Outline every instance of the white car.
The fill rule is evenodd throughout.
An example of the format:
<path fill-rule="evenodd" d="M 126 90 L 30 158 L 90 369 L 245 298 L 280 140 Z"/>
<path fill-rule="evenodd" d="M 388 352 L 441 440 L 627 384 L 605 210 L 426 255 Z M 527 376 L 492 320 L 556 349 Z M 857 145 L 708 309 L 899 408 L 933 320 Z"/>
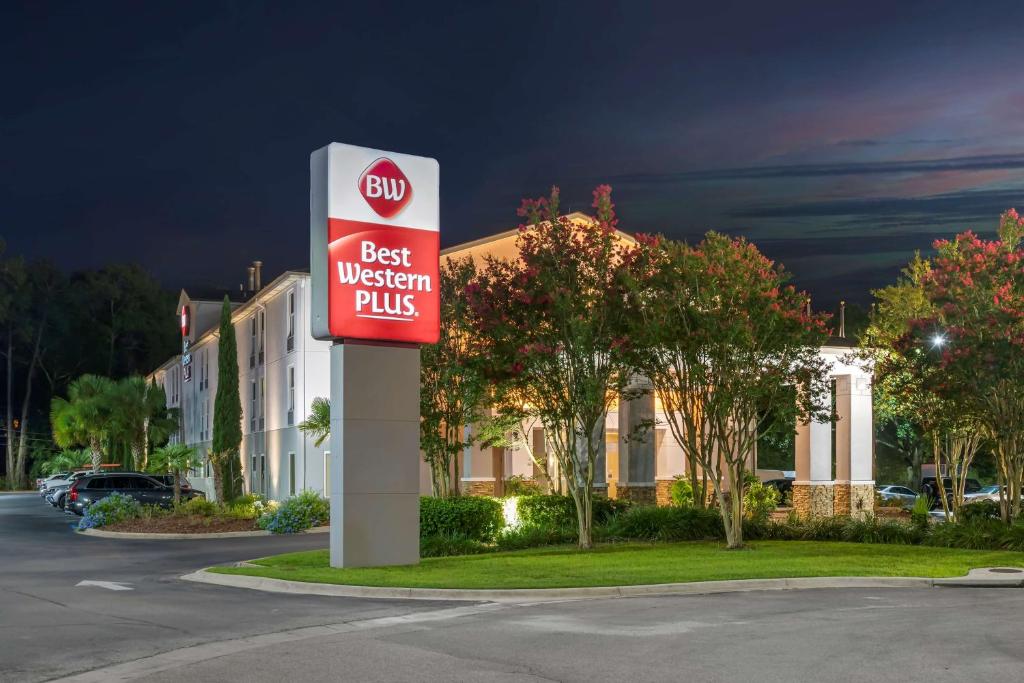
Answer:
<path fill-rule="evenodd" d="M 919 494 L 904 486 L 896 485 L 886 485 L 878 488 L 878 492 L 883 500 L 899 500 L 903 508 L 908 509 L 912 509 Z"/>
<path fill-rule="evenodd" d="M 982 501 L 988 501 L 999 502 L 999 485 L 989 485 L 971 493 L 964 494 L 964 504 Z"/>
<path fill-rule="evenodd" d="M 42 496 L 46 490 L 55 486 L 59 483 L 65 483 L 71 475 L 71 472 L 62 472 L 48 476 L 50 477 L 36 479 L 37 488 Z"/>

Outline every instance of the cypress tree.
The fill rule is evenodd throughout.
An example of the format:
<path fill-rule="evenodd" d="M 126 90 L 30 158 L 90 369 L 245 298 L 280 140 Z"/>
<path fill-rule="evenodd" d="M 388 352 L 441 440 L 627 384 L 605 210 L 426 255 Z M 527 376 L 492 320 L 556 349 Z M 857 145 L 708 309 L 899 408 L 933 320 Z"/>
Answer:
<path fill-rule="evenodd" d="M 225 296 L 222 307 L 219 330 L 218 371 L 217 389 L 214 406 L 214 420 L 211 452 L 215 487 L 219 501 L 229 501 L 241 495 L 241 472 L 240 449 L 242 437 L 241 425 L 242 411 L 239 389 L 239 369 L 235 331 L 231 319 L 231 307 L 229 299 Z"/>

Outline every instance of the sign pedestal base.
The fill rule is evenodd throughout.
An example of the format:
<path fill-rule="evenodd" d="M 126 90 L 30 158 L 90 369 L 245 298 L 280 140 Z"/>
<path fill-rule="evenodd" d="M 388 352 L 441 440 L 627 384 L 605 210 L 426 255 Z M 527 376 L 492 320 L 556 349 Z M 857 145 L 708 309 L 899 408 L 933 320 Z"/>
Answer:
<path fill-rule="evenodd" d="M 337 568 L 413 564 L 419 563 L 419 408 L 420 348 L 388 346 L 369 343 L 346 342 L 333 344 L 330 351 L 331 380 L 330 495 L 331 516 L 330 535 L 330 565 Z"/>

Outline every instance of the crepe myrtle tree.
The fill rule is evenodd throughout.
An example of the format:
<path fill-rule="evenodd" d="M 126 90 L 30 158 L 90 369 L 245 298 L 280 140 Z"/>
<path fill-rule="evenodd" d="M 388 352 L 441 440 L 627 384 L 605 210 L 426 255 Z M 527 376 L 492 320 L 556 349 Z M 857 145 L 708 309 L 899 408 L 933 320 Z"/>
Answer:
<path fill-rule="evenodd" d="M 943 313 L 929 297 L 927 287 L 932 271 L 932 262 L 916 254 L 895 284 L 874 292 L 877 304 L 870 323 L 863 335 L 857 355 L 873 367 L 875 411 L 881 421 L 894 425 L 897 445 L 906 449 L 912 471 L 912 485 L 920 485 L 920 467 L 926 444 L 930 444 L 936 471 L 940 471 L 943 461 L 949 465 L 952 484 L 952 513 L 957 514 L 963 504 L 968 471 L 982 444 L 982 432 L 969 405 L 963 404 L 956 395 L 945 395 L 935 391 L 936 385 L 944 380 L 942 370 L 935 361 L 945 342 L 944 327 L 935 327 L 926 338 L 917 337 L 916 343 L 907 343 L 921 320 L 931 319 L 939 326 Z M 943 477 L 936 478 L 937 493 L 946 514 L 950 513 Z"/>
<path fill-rule="evenodd" d="M 593 482 L 604 439 L 603 425 L 610 405 L 625 386 L 630 371 L 622 352 L 623 318 L 626 314 L 621 269 L 625 246 L 617 232 L 617 223 L 609 186 L 599 186 L 593 193 L 596 218 L 585 222 L 560 215 L 559 190 L 553 187 L 549 199 L 525 200 L 518 213 L 526 222 L 520 227 L 517 242 L 519 255 L 513 261 L 487 257 L 478 276 L 466 288 L 478 353 L 487 360 L 490 380 L 512 390 L 538 416 L 577 511 L 579 548 L 592 547 Z"/>
<path fill-rule="evenodd" d="M 459 495 L 459 479 L 458 454 L 474 442 L 475 437 L 467 427 L 481 420 L 488 388 L 471 341 L 474 332 L 470 327 L 468 305 L 465 289 L 477 274 L 472 258 L 443 260 L 440 269 L 439 287 L 440 303 L 440 329 L 438 342 L 421 346 L 420 403 L 420 445 L 430 469 L 433 495 L 445 497 Z"/>
<path fill-rule="evenodd" d="M 830 415 L 826 367 L 818 352 L 826 337 L 827 315 L 809 313 L 806 295 L 787 285 L 788 274 L 745 240 L 709 232 L 697 246 L 644 235 L 627 257 L 629 322 L 626 350 L 630 363 L 650 380 L 662 401 L 669 429 L 689 460 L 688 476 L 698 497 L 704 484 L 697 473 L 707 474 L 718 503 L 730 548 L 742 547 L 743 485 L 748 460 L 760 435 L 774 425 Z M 794 400 L 793 386 L 801 387 Z"/>
<path fill-rule="evenodd" d="M 993 445 L 1000 487 L 1002 518 L 1008 523 L 1021 515 L 1021 491 L 1024 474 L 1024 251 L 1021 247 L 1024 221 L 1012 208 L 1001 216 L 998 240 L 982 240 L 969 230 L 952 239 L 935 242 L 936 255 L 923 287 L 936 311 L 934 315 L 913 321 L 900 346 L 905 353 L 914 348 L 934 347 L 934 352 L 921 355 L 921 361 L 935 370 L 933 388 L 938 395 L 953 402 L 976 419 Z"/>

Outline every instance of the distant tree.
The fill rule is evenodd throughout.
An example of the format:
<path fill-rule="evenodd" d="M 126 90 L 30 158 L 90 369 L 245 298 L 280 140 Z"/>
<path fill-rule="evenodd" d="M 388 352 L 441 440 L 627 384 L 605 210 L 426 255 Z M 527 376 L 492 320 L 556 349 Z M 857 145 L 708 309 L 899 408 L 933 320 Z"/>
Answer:
<path fill-rule="evenodd" d="M 107 378 L 94 375 L 84 375 L 71 383 L 69 387 L 67 399 L 58 397 L 53 399 L 51 405 L 51 426 L 55 441 L 61 448 L 70 448 L 76 446 L 85 446 L 90 451 L 92 471 L 99 471 L 103 461 L 103 445 L 110 436 L 114 406 L 114 383 Z"/>
<path fill-rule="evenodd" d="M 617 223 L 609 186 L 599 186 L 594 193 L 595 220 L 582 222 L 560 215 L 559 192 L 555 187 L 548 199 L 524 201 L 519 214 L 526 219 L 517 239 L 518 256 L 515 260 L 486 259 L 478 276 L 465 288 L 473 321 L 473 341 L 481 358 L 488 359 L 490 380 L 510 387 L 540 417 L 549 444 L 576 508 L 579 548 L 592 547 L 593 488 L 599 455 L 604 451 L 604 423 L 610 406 L 624 390 L 630 373 L 621 350 L 621 318 L 627 314 L 620 274 L 624 245 L 616 230 Z"/>
<path fill-rule="evenodd" d="M 239 371 L 236 336 L 231 317 L 231 307 L 229 299 L 225 296 L 222 306 L 220 321 L 218 353 L 218 379 L 214 407 L 214 420 L 212 446 L 210 456 L 214 463 L 213 469 L 215 490 L 219 501 L 229 501 L 241 495 L 241 467 L 240 452 L 242 437 L 241 425 L 242 411 L 239 390 Z"/>
<path fill-rule="evenodd" d="M 298 424 L 299 430 L 313 437 L 315 446 L 320 447 L 330 436 L 330 404 L 329 399 L 321 397 L 316 397 L 312 400 L 310 415 L 304 420 Z"/>
<path fill-rule="evenodd" d="M 441 304 L 439 341 L 435 344 L 426 344 L 421 347 L 420 404 L 420 445 L 430 469 L 433 495 L 444 497 L 458 495 L 460 476 L 457 456 L 466 447 L 471 446 L 476 437 L 467 433 L 467 427 L 479 421 L 483 413 L 483 402 L 487 395 L 487 384 L 478 366 L 473 346 L 465 288 L 477 274 L 471 258 L 442 260 L 438 287 Z"/>
<path fill-rule="evenodd" d="M 788 274 L 743 239 L 709 232 L 697 246 L 656 238 L 642 238 L 627 260 L 630 277 L 628 332 L 623 342 L 632 365 L 651 381 L 662 402 L 671 433 L 688 458 L 690 483 L 698 499 L 705 483 L 697 471 L 707 474 L 718 502 L 730 548 L 742 547 L 743 489 L 749 459 L 759 437 L 776 424 L 788 425 L 831 414 L 821 396 L 828 396 L 827 373 L 818 350 L 826 338 L 826 316 L 809 313 L 806 296 L 787 284 Z"/>
<path fill-rule="evenodd" d="M 180 504 L 181 484 L 182 473 L 192 468 L 195 464 L 195 449 L 184 444 L 178 443 L 167 445 L 154 450 L 148 465 L 149 472 L 168 472 L 173 475 L 174 505 Z"/>

